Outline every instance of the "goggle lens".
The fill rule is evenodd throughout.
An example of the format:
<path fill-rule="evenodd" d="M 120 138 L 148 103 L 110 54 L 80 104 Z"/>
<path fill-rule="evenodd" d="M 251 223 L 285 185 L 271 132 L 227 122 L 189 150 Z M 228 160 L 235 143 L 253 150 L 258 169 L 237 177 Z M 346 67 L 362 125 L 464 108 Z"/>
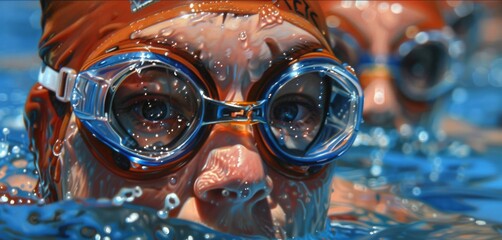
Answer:
<path fill-rule="evenodd" d="M 328 95 L 326 83 L 318 73 L 309 73 L 301 75 L 285 84 L 272 96 L 268 111 L 268 123 L 278 145 L 286 152 L 297 155 L 299 154 L 303 155 L 317 135 L 322 125 L 323 117 L 325 114 Z"/>
<path fill-rule="evenodd" d="M 111 108 L 112 118 L 111 125 L 121 137 L 121 145 L 135 152 L 152 156 L 161 155 L 165 152 L 170 151 L 186 139 L 195 120 L 197 115 L 199 99 L 194 88 L 183 74 L 167 67 L 151 66 L 143 68 L 135 69 L 123 77 L 121 81 L 117 82 L 112 93 Z"/>
<path fill-rule="evenodd" d="M 448 51 L 445 45 L 437 42 L 430 42 L 424 44 L 415 46 L 410 52 L 403 57 L 399 66 L 403 82 L 404 83 L 399 86 L 407 88 L 404 91 L 411 94 L 416 94 L 429 91 L 440 84 L 443 81 L 445 73 L 447 72 L 450 65 L 450 56 L 448 55 Z"/>
<path fill-rule="evenodd" d="M 333 160 L 345 152 L 351 144 L 358 129 L 362 108 L 362 92 L 354 76 L 329 60 L 312 58 L 291 65 L 271 88 L 263 94 L 269 103 L 266 106 L 266 118 L 268 124 L 259 126 L 266 135 L 265 139 L 268 145 L 281 159 L 287 159 L 291 163 L 299 165 L 317 165 Z"/>

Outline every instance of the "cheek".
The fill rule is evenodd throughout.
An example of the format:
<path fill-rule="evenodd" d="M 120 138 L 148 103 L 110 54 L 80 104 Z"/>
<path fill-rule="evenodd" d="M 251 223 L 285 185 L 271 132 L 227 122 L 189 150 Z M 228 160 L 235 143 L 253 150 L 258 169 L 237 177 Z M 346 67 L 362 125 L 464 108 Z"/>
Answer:
<path fill-rule="evenodd" d="M 156 209 L 163 209 L 165 204 L 165 199 L 168 194 L 175 193 L 182 202 L 193 194 L 193 176 L 196 168 L 193 159 L 178 171 L 159 178 L 141 180 L 141 181 L 129 179 L 118 176 L 101 164 L 99 160 L 95 158 L 92 152 L 94 150 L 89 148 L 78 129 L 69 129 L 65 140 L 64 151 L 60 158 L 61 164 L 60 181 L 58 185 L 60 186 L 61 198 L 105 198 L 112 199 L 120 194 L 136 188 L 140 187 L 142 191 L 142 195 L 132 200 L 133 203 L 152 207 Z M 111 159 L 105 159 L 105 161 L 114 161 Z"/>

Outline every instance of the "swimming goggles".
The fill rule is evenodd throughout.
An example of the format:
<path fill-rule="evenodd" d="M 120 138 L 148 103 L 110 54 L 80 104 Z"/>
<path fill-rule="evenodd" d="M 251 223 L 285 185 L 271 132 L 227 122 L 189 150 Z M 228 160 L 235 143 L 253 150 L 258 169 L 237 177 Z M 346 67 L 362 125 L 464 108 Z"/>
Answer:
<path fill-rule="evenodd" d="M 260 137 L 274 155 L 290 164 L 302 166 L 314 166 L 323 164 L 336 158 L 345 152 L 351 145 L 354 140 L 360 124 L 363 102 L 362 91 L 350 67 L 325 56 L 312 56 L 294 60 L 268 80 L 264 81 L 268 84 L 255 100 L 244 102 L 228 102 L 216 100 L 202 80 L 193 70 L 174 58 L 150 52 L 132 52 L 111 56 L 96 63 L 78 74 L 70 68 L 63 68 L 58 72 L 48 67 L 42 68 L 39 78 L 40 84 L 55 92 L 60 101 L 70 102 L 75 115 L 90 132 L 109 147 L 127 157 L 131 163 L 147 167 L 160 167 L 174 162 L 196 149 L 197 143 L 205 140 L 202 133 L 214 124 L 225 123 L 253 124 L 259 133 Z"/>
<path fill-rule="evenodd" d="M 461 59 L 464 53 L 464 47 L 463 42 L 457 39 L 451 34 L 441 31 L 430 31 L 418 32 L 413 39 L 400 43 L 391 55 L 387 56 L 376 57 L 364 50 L 358 45 L 356 40 L 349 34 L 338 29 L 331 29 L 330 33 L 332 37 L 331 44 L 335 55 L 346 61 L 360 71 L 378 65 L 386 65 L 390 70 L 398 88 L 404 95 L 413 100 L 418 101 L 429 101 L 437 98 L 450 90 L 455 86 L 462 74 L 462 68 Z"/>

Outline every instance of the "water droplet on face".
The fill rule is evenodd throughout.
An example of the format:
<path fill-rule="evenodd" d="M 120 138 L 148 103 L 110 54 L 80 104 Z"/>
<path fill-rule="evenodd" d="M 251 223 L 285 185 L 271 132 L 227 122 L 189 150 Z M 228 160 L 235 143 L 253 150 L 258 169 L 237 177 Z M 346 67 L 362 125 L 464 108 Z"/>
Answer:
<path fill-rule="evenodd" d="M 134 31 L 130 36 L 130 39 L 136 39 L 142 32 L 142 30 L 138 30 Z"/>
<path fill-rule="evenodd" d="M 60 156 L 62 152 L 64 144 L 64 141 L 60 139 L 57 139 L 53 147 L 53 151 L 52 151 L 54 156 Z"/>
<path fill-rule="evenodd" d="M 245 31 L 241 31 L 243 32 L 240 32 L 238 36 L 238 40 L 243 41 L 245 41 L 247 38 L 247 33 Z"/>
<path fill-rule="evenodd" d="M 166 194 L 165 200 L 164 209 L 169 210 L 171 210 L 179 206 L 180 202 L 180 201 L 176 193 L 171 193 L 167 195 Z"/>
<path fill-rule="evenodd" d="M 226 70 L 223 64 L 219 61 L 215 61 L 213 64 L 213 68 L 217 76 L 217 79 L 221 81 L 224 81 L 226 78 Z"/>
<path fill-rule="evenodd" d="M 169 180 L 169 182 L 171 185 L 175 185 L 177 183 L 177 179 L 175 177 L 171 177 Z"/>
<path fill-rule="evenodd" d="M 160 35 L 165 36 L 163 37 L 167 37 L 171 35 L 174 31 L 172 28 L 165 28 L 161 30 L 160 31 Z"/>
<path fill-rule="evenodd" d="M 142 194 L 143 193 L 141 187 L 137 186 L 134 188 L 133 196 L 134 195 L 136 197 L 140 197 Z"/>

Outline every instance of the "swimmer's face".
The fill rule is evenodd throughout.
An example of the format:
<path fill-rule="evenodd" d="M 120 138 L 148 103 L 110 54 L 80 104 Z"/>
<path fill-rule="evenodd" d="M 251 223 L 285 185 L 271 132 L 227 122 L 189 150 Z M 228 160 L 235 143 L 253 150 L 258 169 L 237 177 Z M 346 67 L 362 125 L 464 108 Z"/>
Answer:
<path fill-rule="evenodd" d="M 399 127 L 403 123 L 414 123 L 419 120 L 422 115 L 428 111 L 429 103 L 412 100 L 398 89 L 396 82 L 398 77 L 395 71 L 391 69 L 392 61 L 390 57 L 395 56 L 399 49 L 400 44 L 413 39 L 418 32 L 444 29 L 443 22 L 434 3 L 430 2 L 408 1 L 362 1 L 357 3 L 348 1 L 327 2 L 322 2 L 328 25 L 332 31 L 334 30 L 341 32 L 336 36 L 334 51 L 341 60 L 349 63 L 356 69 L 363 88 L 365 97 L 364 108 L 364 119 L 367 124 L 374 125 Z M 398 63 L 397 69 L 411 69 L 415 66 L 422 67 L 421 63 L 407 62 L 403 61 Z M 421 82 L 412 80 L 410 84 L 423 85 L 430 84 L 429 71 L 425 70 L 425 76 Z M 361 61 L 368 56 L 375 58 L 372 63 L 366 64 Z M 345 33 L 350 36 L 350 40 L 339 38 Z M 434 68 L 437 66 L 425 66 L 425 69 Z M 361 54 L 368 54 L 364 58 Z"/>
<path fill-rule="evenodd" d="M 144 194 L 132 202 L 159 209 L 163 209 L 166 195 L 175 193 L 180 201 L 180 205 L 168 213 L 170 217 L 176 217 L 200 223 L 221 231 L 241 235 L 260 235 L 271 237 L 299 236 L 322 230 L 325 223 L 331 188 L 332 165 L 325 166 L 308 177 L 294 177 L 286 164 L 279 164 L 276 159 L 258 146 L 252 126 L 245 124 L 215 124 L 194 155 L 183 167 L 156 178 L 133 179 L 118 176 L 109 168 L 105 167 L 95 158 L 80 129 L 73 119 L 67 130 L 63 159 L 61 192 L 67 197 L 80 198 L 113 198 L 121 188 L 140 186 Z M 248 101 L 254 87 L 272 80 L 264 77 L 280 61 L 286 62 L 303 54 L 325 48 L 321 41 L 308 32 L 286 21 L 265 22 L 257 15 L 240 16 L 216 13 L 196 13 L 144 27 L 131 36 L 139 42 L 153 42 L 157 48 L 175 49 L 177 55 L 198 61 L 208 75 L 202 80 L 215 87 L 219 100 L 233 102 Z M 310 91 L 317 91 L 312 83 Z M 291 105 L 299 104 L 292 100 Z"/>

